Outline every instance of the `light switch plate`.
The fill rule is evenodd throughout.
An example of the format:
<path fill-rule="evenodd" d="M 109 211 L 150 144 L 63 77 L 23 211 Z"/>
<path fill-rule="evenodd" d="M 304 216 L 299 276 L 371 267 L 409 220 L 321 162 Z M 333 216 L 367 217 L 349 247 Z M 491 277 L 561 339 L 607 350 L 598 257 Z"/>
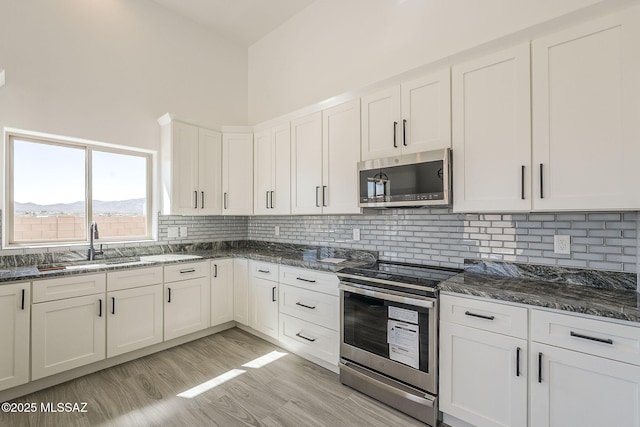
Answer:
<path fill-rule="evenodd" d="M 187 227 L 185 226 L 181 226 L 180 229 L 180 237 L 183 238 L 187 237 L 188 235 L 187 231 Z"/>
<path fill-rule="evenodd" d="M 178 236 L 178 227 L 168 227 L 167 230 L 167 234 L 168 238 L 177 238 Z"/>
<path fill-rule="evenodd" d="M 5 70 L 3 69 L 4 70 L 0 70 L 0 87 L 4 86 L 5 84 Z"/>
<path fill-rule="evenodd" d="M 280 228 L 279 226 L 275 226 L 274 231 L 275 236 L 279 236 L 280 234 Z"/>
<path fill-rule="evenodd" d="M 353 241 L 360 241 L 360 229 L 356 228 L 354 228 L 353 231 Z"/>

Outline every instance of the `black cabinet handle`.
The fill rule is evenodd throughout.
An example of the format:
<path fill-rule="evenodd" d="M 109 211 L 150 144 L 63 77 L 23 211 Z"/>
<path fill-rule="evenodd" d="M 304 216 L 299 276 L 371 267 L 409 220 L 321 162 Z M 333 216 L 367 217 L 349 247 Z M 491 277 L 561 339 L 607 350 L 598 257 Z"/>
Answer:
<path fill-rule="evenodd" d="M 466 315 L 468 316 L 480 318 L 488 320 L 494 320 L 495 318 L 495 316 L 489 316 L 473 313 L 469 311 L 466 311 L 465 314 Z"/>
<path fill-rule="evenodd" d="M 326 194 L 327 186 L 322 186 L 322 206 L 325 207 L 327 206 L 326 201 Z"/>
<path fill-rule="evenodd" d="M 270 273 L 270 270 L 266 270 L 258 269 L 258 272 L 268 274 L 266 273 Z"/>
<path fill-rule="evenodd" d="M 406 126 L 407 120 L 405 119 L 403 119 L 403 146 L 407 146 L 406 139 Z"/>
<path fill-rule="evenodd" d="M 224 194 L 223 192 L 223 208 L 226 209 L 227 209 L 227 194 L 229 194 L 225 192 Z"/>
<path fill-rule="evenodd" d="M 193 269 L 187 269 L 183 270 L 180 270 L 180 274 L 194 273 L 197 270 Z"/>
<path fill-rule="evenodd" d="M 272 302 L 276 302 L 276 297 L 275 295 L 276 287 L 272 287 Z"/>
<path fill-rule="evenodd" d="M 112 313 L 114 316 L 115 312 L 115 297 L 112 297 Z"/>
<path fill-rule="evenodd" d="M 300 302 L 296 302 L 296 305 L 309 309 L 315 309 L 316 307 L 317 306 L 312 306 L 306 305 Z"/>
<path fill-rule="evenodd" d="M 214 264 L 214 278 L 217 278 L 218 276 L 218 268 L 217 264 Z"/>
<path fill-rule="evenodd" d="M 274 195 L 275 191 L 270 191 L 271 198 L 270 207 L 272 210 L 274 207 Z"/>
<path fill-rule="evenodd" d="M 25 293 L 26 293 L 25 289 L 22 289 L 21 294 L 21 310 L 25 310 Z"/>
<path fill-rule="evenodd" d="M 543 359 L 543 355 L 540 351 L 539 353 L 538 356 L 538 383 L 542 383 L 542 369 Z"/>
<path fill-rule="evenodd" d="M 309 338 L 303 335 L 302 336 L 300 332 L 296 334 L 296 336 L 311 342 L 313 342 L 317 340 L 314 338 Z"/>
<path fill-rule="evenodd" d="M 316 280 L 305 279 L 305 278 L 300 277 L 296 277 L 296 280 L 302 281 L 310 283 L 316 283 Z"/>
<path fill-rule="evenodd" d="M 194 191 L 194 198 L 195 202 L 193 203 L 195 203 L 194 208 L 197 209 L 198 207 L 198 196 L 197 191 Z"/>
<path fill-rule="evenodd" d="M 171 288 L 167 288 L 168 292 L 168 301 L 166 302 L 171 303 Z"/>
<path fill-rule="evenodd" d="M 394 121 L 393 126 L 393 142 L 394 148 L 395 148 L 399 147 L 397 145 L 396 135 L 397 131 L 396 131 L 398 123 L 399 122 Z"/>
<path fill-rule="evenodd" d="M 99 299 L 99 317 L 102 317 L 102 299 Z"/>
<path fill-rule="evenodd" d="M 316 186 L 316 207 L 320 207 L 319 202 L 318 192 L 320 187 L 318 186 Z"/>
<path fill-rule="evenodd" d="M 516 352 L 516 376 L 519 377 L 520 375 L 520 356 L 521 348 L 519 347 L 517 347 Z"/>
<path fill-rule="evenodd" d="M 201 193 L 201 209 L 204 209 L 205 205 L 205 194 L 203 190 Z"/>
<path fill-rule="evenodd" d="M 539 166 L 540 170 L 540 197 L 541 199 L 544 198 L 543 187 L 543 165 L 541 162 Z"/>
<path fill-rule="evenodd" d="M 265 202 L 266 208 L 268 209 L 270 208 L 269 203 L 269 191 L 266 191 L 265 194 L 266 197 Z"/>
<path fill-rule="evenodd" d="M 570 336 L 574 337 L 593 341 L 612 345 L 614 340 L 610 339 L 606 339 L 594 337 L 589 336 L 577 333 L 573 331 L 570 331 Z"/>
<path fill-rule="evenodd" d="M 522 165 L 521 168 L 521 199 L 524 200 L 525 198 L 525 165 Z"/>

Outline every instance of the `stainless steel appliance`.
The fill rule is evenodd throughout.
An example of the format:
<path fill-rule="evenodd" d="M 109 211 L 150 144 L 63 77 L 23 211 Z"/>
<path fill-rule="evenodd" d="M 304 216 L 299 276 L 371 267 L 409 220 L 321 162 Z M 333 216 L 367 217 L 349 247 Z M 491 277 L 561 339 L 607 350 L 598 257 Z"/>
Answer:
<path fill-rule="evenodd" d="M 358 163 L 359 185 L 359 206 L 377 208 L 402 207 L 412 206 L 447 205 L 451 204 L 451 152 L 449 148 L 439 150 L 403 155 L 389 158 L 363 161 Z"/>
<path fill-rule="evenodd" d="M 381 401 L 430 425 L 435 426 L 439 417 L 437 396 L 438 390 L 438 299 L 437 284 L 460 272 L 461 270 L 379 261 L 372 265 L 360 268 L 346 268 L 337 273 L 340 279 L 341 309 L 340 380 L 345 384 Z"/>

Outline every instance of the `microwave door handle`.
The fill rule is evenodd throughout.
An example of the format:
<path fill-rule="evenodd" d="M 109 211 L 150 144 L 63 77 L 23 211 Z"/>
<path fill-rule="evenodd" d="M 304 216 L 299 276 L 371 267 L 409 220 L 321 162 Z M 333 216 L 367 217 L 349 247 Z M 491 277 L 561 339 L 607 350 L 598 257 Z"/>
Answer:
<path fill-rule="evenodd" d="M 339 289 L 345 291 L 393 302 L 406 304 L 426 308 L 433 308 L 434 304 L 433 301 L 429 301 L 396 295 L 359 288 L 347 285 L 348 282 L 344 282 L 339 285 Z"/>

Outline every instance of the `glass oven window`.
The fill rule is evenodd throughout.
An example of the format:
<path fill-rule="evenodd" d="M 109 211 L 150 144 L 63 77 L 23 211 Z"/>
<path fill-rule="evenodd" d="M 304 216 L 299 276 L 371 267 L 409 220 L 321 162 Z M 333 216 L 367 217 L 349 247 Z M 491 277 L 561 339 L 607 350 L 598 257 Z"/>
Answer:
<path fill-rule="evenodd" d="M 418 313 L 419 371 L 428 372 L 429 336 L 429 309 L 398 303 L 344 291 L 344 311 L 343 315 L 344 331 L 344 343 L 385 358 L 390 359 L 388 337 L 389 306 L 396 307 Z"/>

